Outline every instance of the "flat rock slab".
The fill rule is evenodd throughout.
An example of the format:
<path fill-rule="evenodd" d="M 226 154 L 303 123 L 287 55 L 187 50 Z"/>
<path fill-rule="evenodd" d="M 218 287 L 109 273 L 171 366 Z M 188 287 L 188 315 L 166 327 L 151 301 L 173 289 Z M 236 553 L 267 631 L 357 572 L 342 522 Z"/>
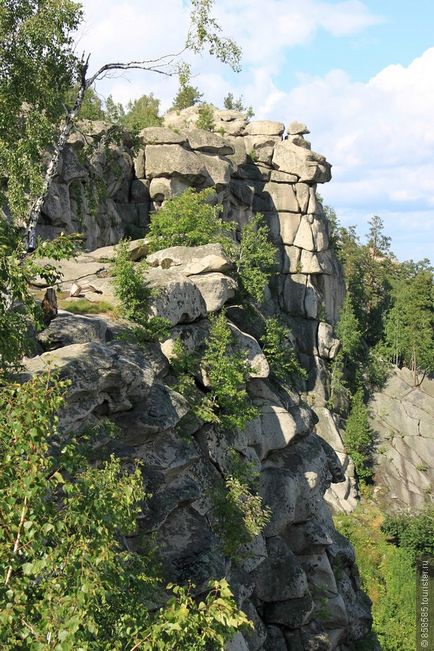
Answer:
<path fill-rule="evenodd" d="M 193 247 L 178 246 L 165 249 L 155 252 L 147 257 L 148 264 L 152 267 L 159 267 L 163 269 L 174 269 L 186 276 L 214 272 L 220 272 L 224 273 L 232 268 L 233 264 L 223 250 L 223 247 L 219 244 L 209 244 L 201 246 Z"/>

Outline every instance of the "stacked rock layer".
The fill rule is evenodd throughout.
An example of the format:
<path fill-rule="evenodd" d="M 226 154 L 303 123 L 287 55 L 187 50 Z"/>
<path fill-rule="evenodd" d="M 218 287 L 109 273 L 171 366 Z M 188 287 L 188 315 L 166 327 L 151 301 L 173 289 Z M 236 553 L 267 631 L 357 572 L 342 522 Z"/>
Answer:
<path fill-rule="evenodd" d="M 352 546 L 336 532 L 324 494 L 336 508 L 351 509 L 353 501 L 351 479 L 345 477 L 348 463 L 334 419 L 325 406 L 327 365 L 339 346 L 332 333 L 343 295 L 341 271 L 328 242 L 328 226 L 316 193 L 316 184 L 330 180 L 330 165 L 305 141 L 306 126 L 292 123 L 286 132 L 283 124 L 263 121 L 247 123 L 240 113 L 215 111 L 215 134 L 195 128 L 196 108 L 176 114 L 169 114 L 164 127 L 146 129 L 140 133 L 140 147 L 133 152 L 126 140 L 108 153 L 97 147 L 93 167 L 80 165 L 77 151 L 83 144 L 71 143 L 65 156 L 70 179 L 80 180 L 83 196 L 89 195 L 90 177 L 103 179 L 105 189 L 94 215 L 81 216 L 89 249 L 104 246 L 62 265 L 64 290 L 92 301 L 116 304 L 111 281 L 112 244 L 134 228 L 144 227 L 162 202 L 189 187 L 215 187 L 225 218 L 242 225 L 257 211 L 264 215 L 280 254 L 279 271 L 270 289 L 265 308 L 268 314 L 279 314 L 291 326 L 300 356 L 310 373 L 307 388 L 315 398 L 315 411 L 294 392 L 270 377 L 269 364 L 260 347 L 255 327 L 234 302 L 237 290 L 230 263 L 219 244 L 193 248 L 177 247 L 149 255 L 147 281 L 159 289 L 150 307 L 153 314 L 167 318 L 173 327 L 170 338 L 161 346 L 151 343 L 144 349 L 117 339 L 124 325 L 108 316 L 91 317 L 62 312 L 38 338 L 39 354 L 27 362 L 29 374 L 41 371 L 49 362 L 74 380 L 60 424 L 71 432 L 107 417 L 118 425 L 120 433 L 115 442 L 116 452 L 126 459 L 141 459 L 147 492 L 153 496 L 146 502 L 135 542 L 138 548 L 151 534 L 156 536 L 167 576 L 175 581 L 191 580 L 201 591 L 209 578 L 228 576 L 239 604 L 255 624 L 255 630 L 236 637 L 229 645 L 230 651 L 284 651 L 298 649 L 350 649 L 370 628 L 370 607 L 360 587 Z M 201 351 L 209 331 L 209 316 L 226 307 L 236 348 L 246 351 L 252 369 L 246 388 L 260 415 L 234 437 L 223 436 L 210 425 L 189 417 L 186 399 L 175 391 L 169 363 L 175 339 L 181 338 L 189 351 Z M 230 448 L 256 468 L 260 478 L 260 494 L 273 513 L 265 531 L 245 548 L 237 564 L 225 557 L 214 521 L 212 494 L 224 481 Z M 65 175 L 65 162 L 53 192 L 69 198 L 69 211 L 57 213 L 57 222 L 45 210 L 45 233 L 77 229 L 77 213 Z M 129 244 L 132 260 L 147 256 L 142 241 Z M 206 378 L 198 378 L 198 384 L 206 391 Z"/>

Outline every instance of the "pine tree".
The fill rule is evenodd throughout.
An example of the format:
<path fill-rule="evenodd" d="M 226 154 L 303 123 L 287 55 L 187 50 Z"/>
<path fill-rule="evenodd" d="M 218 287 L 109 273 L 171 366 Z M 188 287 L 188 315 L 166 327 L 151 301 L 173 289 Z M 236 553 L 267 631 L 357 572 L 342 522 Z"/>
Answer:
<path fill-rule="evenodd" d="M 412 370 L 414 386 L 418 384 L 419 372 L 428 373 L 434 372 L 434 313 L 433 290 L 433 277 L 430 269 L 417 273 L 413 277 L 401 279 L 396 285 L 393 292 L 394 303 L 387 315 L 385 325 L 385 337 L 388 350 L 392 360 L 399 365 L 403 364 Z"/>

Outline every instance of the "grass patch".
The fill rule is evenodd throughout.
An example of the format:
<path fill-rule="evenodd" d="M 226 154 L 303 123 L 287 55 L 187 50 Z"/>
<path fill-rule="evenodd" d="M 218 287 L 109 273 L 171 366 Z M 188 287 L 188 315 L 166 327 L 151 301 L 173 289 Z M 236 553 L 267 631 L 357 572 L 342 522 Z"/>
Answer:
<path fill-rule="evenodd" d="M 387 536 L 381 529 L 384 517 L 377 506 L 369 502 L 364 502 L 351 515 L 335 515 L 335 524 L 339 532 L 349 538 L 355 549 L 357 565 L 360 572 L 363 588 L 372 600 L 373 628 L 373 635 L 372 639 L 357 643 L 354 648 L 358 651 L 369 651 L 374 648 L 374 636 L 376 635 L 383 651 L 414 651 L 416 631 L 415 623 L 416 601 L 416 589 L 415 570 L 413 566 L 411 554 L 405 548 L 399 548 L 387 541 Z"/>
<path fill-rule="evenodd" d="M 100 301 L 92 302 L 85 299 L 78 298 L 74 300 L 63 300 L 59 301 L 59 308 L 75 314 L 83 315 L 109 313 L 107 314 L 115 315 L 116 311 L 115 307 L 106 301 Z"/>

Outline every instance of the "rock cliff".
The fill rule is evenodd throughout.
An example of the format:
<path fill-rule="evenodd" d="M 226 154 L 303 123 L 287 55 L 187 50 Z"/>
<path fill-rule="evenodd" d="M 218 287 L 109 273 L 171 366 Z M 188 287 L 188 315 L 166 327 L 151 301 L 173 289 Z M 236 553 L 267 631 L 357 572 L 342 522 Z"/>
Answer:
<path fill-rule="evenodd" d="M 248 123 L 240 113 L 215 110 L 215 132 L 197 130 L 197 108 L 167 115 L 164 127 L 143 129 L 134 147 L 126 134 L 119 143 L 106 148 L 106 125 L 86 125 L 88 135 L 75 135 L 66 151 L 56 183 L 45 206 L 40 232 L 47 236 L 60 231 L 84 231 L 88 253 L 62 264 L 62 291 L 93 303 L 116 304 L 111 277 L 112 245 L 125 235 L 145 234 L 147 224 L 163 201 L 189 187 L 214 187 L 225 218 L 242 225 L 257 211 L 264 215 L 280 255 L 279 270 L 270 287 L 264 309 L 268 315 L 279 314 L 291 328 L 299 356 L 309 375 L 303 390 L 306 397 L 271 378 L 268 363 L 259 344 L 260 328 L 236 302 L 237 285 L 231 273 L 231 265 L 220 246 L 176 247 L 148 256 L 147 281 L 158 290 L 151 303 L 151 313 L 169 320 L 173 331 L 166 342 L 139 347 L 118 339 L 125 325 L 106 313 L 93 318 L 62 311 L 38 337 L 39 354 L 27 361 L 28 374 L 55 365 L 72 383 L 60 426 L 73 432 L 107 417 L 118 425 L 119 433 L 110 445 L 122 458 L 142 460 L 146 488 L 152 495 L 144 507 L 137 537 L 130 543 L 138 548 L 151 535 L 155 535 L 167 577 L 176 581 L 192 580 L 200 591 L 210 577 L 228 576 L 239 604 L 255 624 L 254 631 L 236 637 L 229 645 L 230 651 L 282 651 L 297 649 L 350 649 L 370 628 L 370 607 L 360 587 L 352 546 L 334 529 L 330 507 L 351 510 L 354 500 L 351 471 L 334 418 L 326 408 L 328 365 L 340 343 L 332 336 L 343 295 L 342 272 L 328 241 L 328 225 L 316 193 L 316 184 L 331 180 L 330 164 L 310 149 L 305 125 L 293 122 L 286 130 L 282 123 L 260 121 Z M 201 349 L 209 331 L 209 315 L 225 307 L 236 347 L 247 352 L 252 371 L 245 387 L 260 414 L 237 436 L 223 436 L 210 425 L 189 417 L 186 399 L 174 390 L 169 362 L 174 340 L 180 338 L 190 351 Z M 259 472 L 261 497 L 272 513 L 267 529 L 245 548 L 240 562 L 232 562 L 224 555 L 216 527 L 211 496 L 226 472 L 231 448 Z M 134 261 L 147 256 L 146 244 L 135 240 L 130 243 L 130 256 Z M 91 162 L 81 163 L 80 153 L 90 140 L 96 145 Z M 206 378 L 197 383 L 205 391 Z"/>
<path fill-rule="evenodd" d="M 424 378 L 420 386 L 414 387 L 412 373 L 407 369 L 395 368 L 384 389 L 374 394 L 369 404 L 371 415 L 370 423 L 376 440 L 375 477 L 378 496 L 389 510 L 418 510 L 433 500 L 434 471 L 432 465 L 434 454 L 434 382 L 428 378 Z"/>

